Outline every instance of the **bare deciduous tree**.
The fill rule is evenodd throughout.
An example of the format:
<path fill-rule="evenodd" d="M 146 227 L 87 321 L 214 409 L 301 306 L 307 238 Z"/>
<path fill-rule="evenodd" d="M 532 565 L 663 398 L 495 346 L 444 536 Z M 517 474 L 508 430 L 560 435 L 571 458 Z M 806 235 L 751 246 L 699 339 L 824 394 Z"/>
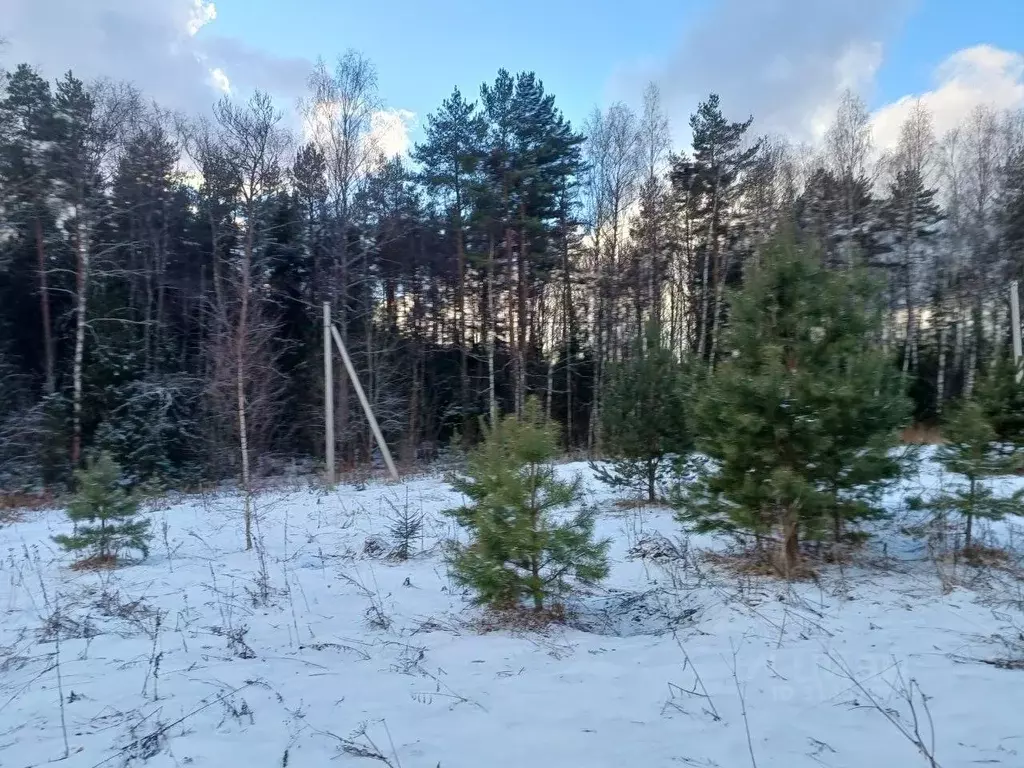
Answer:
<path fill-rule="evenodd" d="M 254 376 L 267 376 L 269 366 L 265 350 L 273 340 L 273 323 L 263 312 L 255 254 L 261 225 L 261 208 L 282 183 L 282 162 L 289 138 L 279 126 L 281 118 L 268 94 L 256 92 L 246 105 L 240 106 L 225 98 L 218 103 L 215 110 L 225 160 L 237 171 L 240 183 L 237 188 L 238 208 L 243 235 L 240 261 L 234 286 L 236 295 L 230 359 L 233 363 L 242 486 L 244 493 L 244 517 L 246 549 L 252 549 L 252 485 L 249 431 L 250 407 L 267 403 L 253 403 Z"/>

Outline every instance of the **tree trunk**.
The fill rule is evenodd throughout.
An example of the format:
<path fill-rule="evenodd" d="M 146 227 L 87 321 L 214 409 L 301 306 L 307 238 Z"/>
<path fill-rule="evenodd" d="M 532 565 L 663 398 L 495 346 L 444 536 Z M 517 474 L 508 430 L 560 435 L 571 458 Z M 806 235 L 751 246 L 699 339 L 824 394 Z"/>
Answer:
<path fill-rule="evenodd" d="M 844 521 L 841 510 L 838 505 L 832 509 L 833 525 L 833 530 L 834 544 L 838 546 L 841 543 L 843 535 Z M 833 498 L 838 499 L 839 491 L 834 486 L 831 490 Z"/>
<path fill-rule="evenodd" d="M 964 395 L 967 399 L 972 397 L 976 379 L 978 351 L 978 328 L 972 316 L 968 331 L 965 332 L 968 349 L 967 358 L 967 366 L 964 390 Z"/>
<path fill-rule="evenodd" d="M 56 389 L 55 366 L 55 350 L 52 327 L 48 281 L 48 272 L 46 261 L 42 223 L 38 216 L 35 220 L 35 233 L 39 284 L 41 316 L 44 344 L 45 372 L 45 391 L 46 395 L 52 395 Z"/>
<path fill-rule="evenodd" d="M 488 307 L 487 338 L 488 368 L 488 387 L 490 426 L 494 428 L 498 421 L 498 406 L 496 392 L 495 349 L 496 343 L 496 304 L 494 295 L 495 289 L 494 273 L 495 269 L 494 251 L 495 251 L 493 236 L 490 241 L 486 288 Z"/>
<path fill-rule="evenodd" d="M 711 254 L 705 251 L 701 287 L 701 294 L 700 313 L 698 318 L 697 339 L 697 352 L 696 357 L 697 361 L 703 361 L 706 345 L 708 312 L 709 304 L 709 289 Z"/>
<path fill-rule="evenodd" d="M 907 313 L 904 350 L 902 365 L 902 377 L 905 383 L 911 369 L 912 346 L 915 332 L 915 318 L 912 295 L 911 275 L 909 265 L 909 253 L 904 258 L 905 262 L 904 271 L 904 297 Z"/>
<path fill-rule="evenodd" d="M 946 358 L 947 353 L 946 346 L 946 328 L 944 323 L 939 332 L 938 339 L 938 356 L 936 390 L 936 414 L 942 414 L 945 391 L 945 380 Z"/>
<path fill-rule="evenodd" d="M 458 279 L 456 302 L 456 307 L 458 318 L 458 342 L 460 353 L 460 403 L 462 418 L 463 439 L 467 437 L 469 415 L 471 411 L 469 395 L 469 371 L 468 367 L 467 330 L 465 299 L 466 267 L 466 259 L 461 217 L 461 202 L 457 192 L 456 203 L 456 228 Z"/>
<path fill-rule="evenodd" d="M 519 234 L 517 301 L 517 329 L 516 352 L 517 359 L 516 372 L 516 391 L 517 413 L 521 415 L 525 406 L 527 391 L 527 377 L 526 373 L 527 357 L 527 329 L 529 321 L 528 306 L 528 259 L 525 223 Z M 521 210 L 521 217 L 525 218 L 525 211 Z"/>
<path fill-rule="evenodd" d="M 251 550 L 253 545 L 252 528 L 252 502 L 245 387 L 245 360 L 251 275 L 252 245 L 252 224 L 250 223 L 246 234 L 239 313 L 235 352 L 237 411 L 241 459 L 242 483 L 244 498 L 244 518 L 246 550 Z"/>
<path fill-rule="evenodd" d="M 76 330 L 73 363 L 73 429 L 71 453 L 71 463 L 73 468 L 78 467 L 81 459 L 82 439 L 82 382 L 87 306 L 87 293 L 89 273 L 89 247 L 86 228 L 80 221 L 76 226 L 76 300 Z"/>
<path fill-rule="evenodd" d="M 781 553 L 781 565 L 784 578 L 789 579 L 794 577 L 800 560 L 799 545 L 799 522 L 796 510 L 789 507 L 785 512 L 783 523 L 783 537 Z"/>
<path fill-rule="evenodd" d="M 713 373 L 716 360 L 716 356 L 719 342 L 722 308 L 724 303 L 723 298 L 724 294 L 725 274 L 728 268 L 727 258 L 723 256 L 719 269 L 719 273 L 716 280 L 715 295 L 715 299 L 713 309 L 712 333 L 708 367 L 709 373 Z"/>
<path fill-rule="evenodd" d="M 708 284 L 710 268 L 713 262 L 718 267 L 718 240 L 717 223 L 721 174 L 721 170 L 719 169 L 712 195 L 712 202 L 709 226 L 708 246 L 705 255 L 705 260 L 703 272 L 700 329 L 697 360 L 702 360 L 706 346 L 706 338 L 708 334 L 708 298 L 709 288 Z M 719 286 L 716 285 L 716 312 L 720 299 Z M 718 275 L 718 280 L 720 283 L 724 276 Z M 713 368 L 713 359 L 710 364 Z"/>
<path fill-rule="evenodd" d="M 419 441 L 420 403 L 420 394 L 422 387 L 422 363 L 419 348 L 417 350 L 413 364 L 412 389 L 411 387 L 407 434 L 406 463 L 411 467 L 416 463 L 417 455 L 417 446 Z"/>
<path fill-rule="evenodd" d="M 544 608 L 544 596 L 541 588 L 540 569 L 540 562 L 538 554 L 530 557 L 532 585 L 534 608 L 535 613 L 541 613 Z"/>
<path fill-rule="evenodd" d="M 550 423 L 552 419 L 553 391 L 554 391 L 554 376 L 555 360 L 553 356 L 549 359 L 548 367 L 546 393 L 546 420 Z"/>
<path fill-rule="evenodd" d="M 566 450 L 572 450 L 574 440 L 573 417 L 573 360 L 572 347 L 574 335 L 573 330 L 573 312 L 568 238 L 563 234 L 563 269 L 564 285 L 563 318 L 564 339 L 566 406 L 565 426 L 566 432 Z"/>

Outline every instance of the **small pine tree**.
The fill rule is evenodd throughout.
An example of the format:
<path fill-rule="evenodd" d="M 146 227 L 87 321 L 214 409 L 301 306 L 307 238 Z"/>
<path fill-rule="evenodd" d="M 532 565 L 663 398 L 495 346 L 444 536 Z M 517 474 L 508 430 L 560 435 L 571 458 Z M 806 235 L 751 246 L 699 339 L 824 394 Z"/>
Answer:
<path fill-rule="evenodd" d="M 831 519 L 839 534 L 842 522 L 875 512 L 878 489 L 899 476 L 901 467 L 886 460 L 887 450 L 895 444 L 896 429 L 904 422 L 910 406 L 873 343 L 881 326 L 878 289 L 858 270 L 826 270 L 817 251 L 784 235 L 769 247 L 730 302 L 730 323 L 725 341 L 732 354 L 719 365 L 697 404 L 695 421 L 699 450 L 711 461 L 679 499 L 679 519 L 705 531 L 723 530 L 754 537 L 759 545 L 779 532 L 781 538 L 778 566 L 784 576 L 793 576 L 799 564 L 801 536 L 818 536 Z"/>
<path fill-rule="evenodd" d="M 470 455 L 466 475 L 451 478 L 454 488 L 469 497 L 471 504 L 447 512 L 470 533 L 470 543 L 452 542 L 447 555 L 457 583 L 475 590 L 478 603 L 497 608 L 519 607 L 524 599 L 531 600 L 536 613 L 553 606 L 551 602 L 570 593 L 574 583 L 592 584 L 606 577 L 608 541 L 594 541 L 594 514 L 580 509 L 563 522 L 555 519 L 556 512 L 582 504 L 582 482 L 579 477 L 568 483 L 557 479 L 552 461 L 557 452 L 557 438 L 547 423 L 542 422 L 535 402 L 529 402 L 521 420 L 509 415 L 493 428 L 485 428 L 485 442 Z"/>
<path fill-rule="evenodd" d="M 995 429 L 986 417 L 984 407 L 974 400 L 965 402 L 954 410 L 944 426 L 943 435 L 946 442 L 937 449 L 935 459 L 946 471 L 963 476 L 964 484 L 952 492 L 943 494 L 928 503 L 938 513 L 957 513 L 965 518 L 964 550 L 970 551 L 973 544 L 973 525 L 976 518 L 996 520 L 1019 511 L 1024 497 L 1024 491 L 1019 491 L 1006 498 L 998 497 L 987 479 L 994 475 L 1008 472 L 1017 468 L 1017 461 L 1002 454 Z"/>
<path fill-rule="evenodd" d="M 614 487 L 625 487 L 642 491 L 650 502 L 656 501 L 659 482 L 673 464 L 686 459 L 693 450 L 694 442 L 688 419 L 687 375 L 684 367 L 663 343 L 659 326 L 652 322 L 645 330 L 646 345 L 638 343 L 633 358 L 615 366 L 610 373 L 610 384 L 602 400 L 602 432 L 610 460 L 607 464 L 592 464 L 598 479 Z"/>
<path fill-rule="evenodd" d="M 109 454 L 103 453 L 84 470 L 77 472 L 79 489 L 67 508 L 67 516 L 76 525 L 73 534 L 55 536 L 53 540 L 69 552 L 89 551 L 88 560 L 101 565 L 115 563 L 120 553 L 125 550 L 138 550 L 146 557 L 151 536 L 149 519 L 137 519 L 139 501 L 124 490 L 120 483 L 121 471 Z"/>
<path fill-rule="evenodd" d="M 1016 366 L 1011 356 L 1001 353 L 995 359 L 984 376 L 979 379 L 976 394 L 976 398 L 995 434 L 996 438 L 1004 444 L 998 449 L 1006 454 L 1024 447 L 1024 384 L 1018 384 L 1016 380 Z"/>
<path fill-rule="evenodd" d="M 399 506 L 387 498 L 392 513 L 388 515 L 388 530 L 392 546 L 390 557 L 403 562 L 409 560 L 414 554 L 413 548 L 416 541 L 422 534 L 425 516 L 422 510 L 417 510 L 411 507 L 407 496 L 404 505 Z"/>

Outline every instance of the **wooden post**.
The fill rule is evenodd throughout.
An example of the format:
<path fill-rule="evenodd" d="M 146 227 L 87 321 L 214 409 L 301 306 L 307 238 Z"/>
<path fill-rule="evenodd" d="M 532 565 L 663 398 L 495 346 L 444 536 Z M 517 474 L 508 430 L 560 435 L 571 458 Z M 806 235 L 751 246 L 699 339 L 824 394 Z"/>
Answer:
<path fill-rule="evenodd" d="M 392 479 L 398 480 L 399 476 L 391 455 L 356 373 L 340 335 L 334 326 L 330 324 L 330 331 L 341 356 L 349 378 L 354 388 L 362 406 Z"/>
<path fill-rule="evenodd" d="M 329 486 L 335 485 L 336 481 L 335 451 L 333 366 L 331 340 L 331 311 L 329 302 L 324 302 L 323 309 L 324 382 L 325 412 L 325 452 L 326 480 Z"/>
<path fill-rule="evenodd" d="M 1019 298 L 1019 285 L 1017 279 L 1011 282 L 1010 296 L 1011 308 L 1012 339 L 1015 369 L 1015 378 L 1018 385 L 1021 383 L 1023 372 L 1021 366 L 1022 351 L 1021 324 Z"/>

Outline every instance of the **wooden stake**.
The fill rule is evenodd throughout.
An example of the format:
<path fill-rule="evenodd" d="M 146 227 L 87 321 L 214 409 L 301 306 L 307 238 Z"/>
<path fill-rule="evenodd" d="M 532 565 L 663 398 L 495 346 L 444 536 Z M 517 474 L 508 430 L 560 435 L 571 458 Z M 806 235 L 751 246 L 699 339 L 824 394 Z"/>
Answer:
<path fill-rule="evenodd" d="M 1016 373 L 1015 375 L 1017 385 L 1021 383 L 1023 372 L 1021 367 L 1022 349 L 1021 324 L 1019 298 L 1019 285 L 1017 280 L 1011 282 L 1010 294 L 1012 330 L 1012 337 L 1014 360 Z"/>
<path fill-rule="evenodd" d="M 336 481 L 335 451 L 333 366 L 331 340 L 331 311 L 329 302 L 324 302 L 323 309 L 324 382 L 325 412 L 325 452 L 326 480 L 329 486 L 335 485 Z"/>
<path fill-rule="evenodd" d="M 399 476 L 391 455 L 363 389 L 337 329 L 331 323 L 330 331 L 344 363 L 348 376 L 351 381 L 362 406 L 392 479 L 398 480 Z"/>

